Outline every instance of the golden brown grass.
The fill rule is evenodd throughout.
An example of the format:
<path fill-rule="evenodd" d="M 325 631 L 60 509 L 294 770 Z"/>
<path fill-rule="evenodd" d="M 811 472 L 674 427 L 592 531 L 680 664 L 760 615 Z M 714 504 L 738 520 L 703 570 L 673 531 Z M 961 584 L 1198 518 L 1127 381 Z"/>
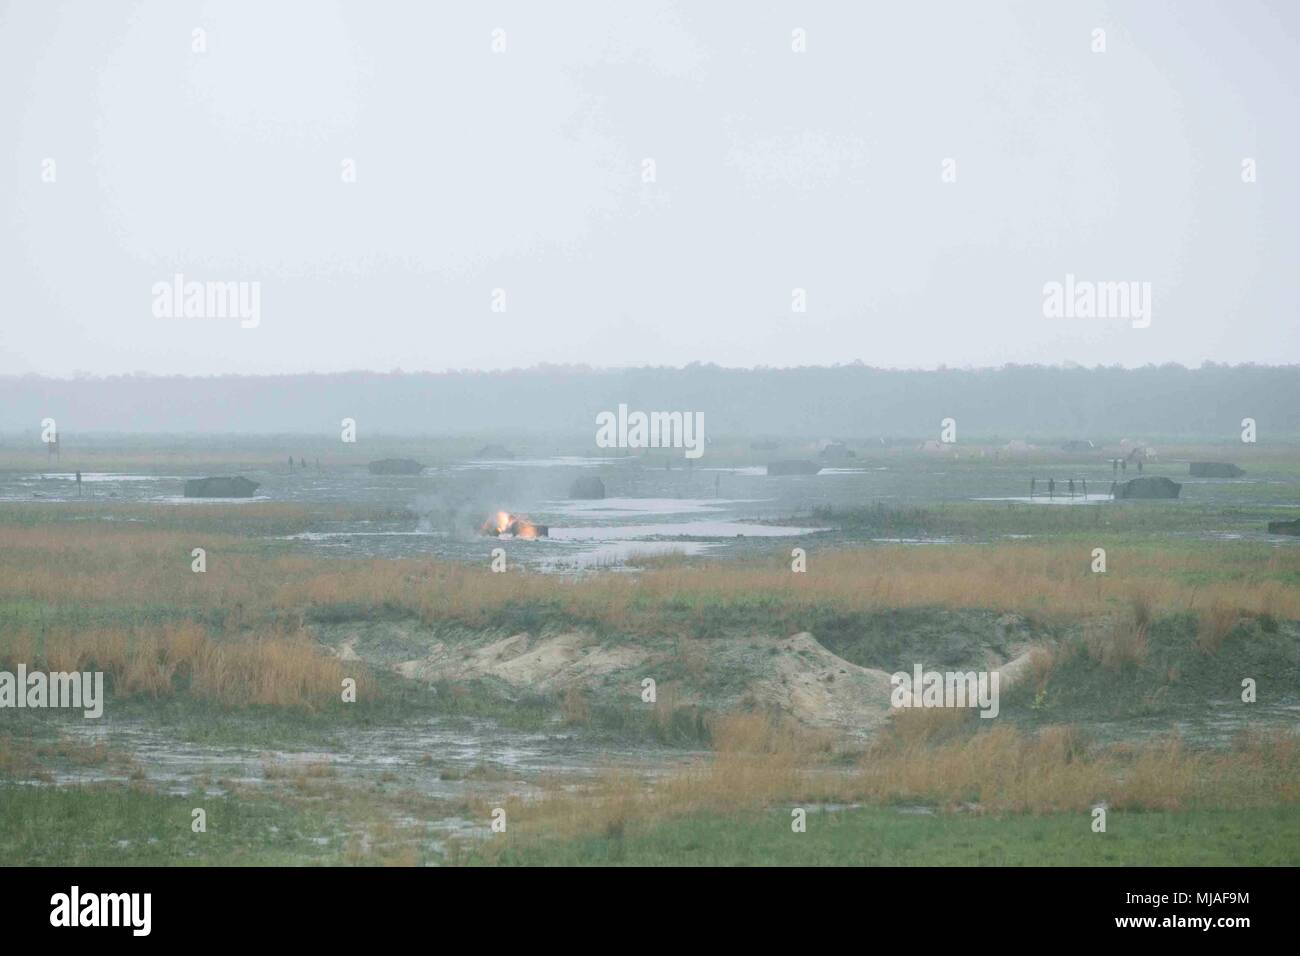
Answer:
<path fill-rule="evenodd" d="M 566 688 L 562 695 L 560 705 L 560 713 L 566 725 L 573 726 L 584 726 L 590 723 L 591 716 L 590 705 L 586 692 L 581 686 L 574 684 Z"/>
<path fill-rule="evenodd" d="M 1025 734 L 1006 724 L 944 742 L 917 746 L 893 737 L 884 739 L 865 756 L 850 790 L 858 799 L 873 803 L 924 802 L 950 808 L 968 805 L 981 811 L 1028 813 L 1081 811 L 1102 801 L 1120 809 L 1242 808 L 1295 802 L 1300 796 L 1300 765 L 1295 764 L 1300 736 L 1285 733 L 1245 738 L 1229 751 L 1193 751 L 1175 737 L 1147 744 L 1106 747 L 1090 747 L 1080 731 L 1071 727 L 1046 728 L 1036 734 Z"/>
<path fill-rule="evenodd" d="M 891 714 L 891 728 L 898 741 L 909 747 L 921 747 L 952 738 L 971 729 L 974 712 L 963 708 L 937 708 L 919 707 L 894 710 Z"/>
<path fill-rule="evenodd" d="M 757 715 L 736 715 L 714 728 L 715 752 L 710 761 L 652 782 L 627 773 L 609 774 L 588 787 L 557 789 L 540 800 L 510 799 L 503 803 L 515 839 L 621 832 L 628 824 L 703 813 L 729 814 L 742 811 L 825 802 L 883 805 L 919 803 L 950 811 L 1021 813 L 1085 812 L 1099 803 L 1126 810 L 1242 809 L 1300 803 L 1300 734 L 1243 735 L 1230 750 L 1189 750 L 1177 736 L 1140 745 L 1094 746 L 1076 727 L 1058 726 L 1027 733 L 1005 724 L 985 730 L 978 721 L 900 721 L 862 756 L 856 768 L 844 770 L 829 763 L 822 741 L 790 723 Z M 486 818 L 490 801 L 479 808 Z"/>
<path fill-rule="evenodd" d="M 381 821 L 362 832 L 349 835 L 344 847 L 344 859 L 351 866 L 415 867 L 420 864 L 420 850 L 412 843 L 419 840 L 422 835 L 411 826 L 397 826 L 387 821 Z"/>
<path fill-rule="evenodd" d="M 0 635 L 0 665 L 12 670 L 19 664 L 59 671 L 104 671 L 115 696 L 161 698 L 183 693 L 228 707 L 265 706 L 314 712 L 341 700 L 343 677 L 357 679 L 359 701 L 377 693 L 372 676 L 324 653 L 306 634 L 256 633 L 237 637 L 213 638 L 203 626 L 185 621 L 153 629 L 98 628 L 81 631 L 51 631 L 40 635 L 29 631 L 13 631 Z"/>
<path fill-rule="evenodd" d="M 1045 693 L 1052 674 L 1068 657 L 1072 652 L 1072 645 L 1053 644 L 1037 644 L 1029 653 L 1030 683 L 1036 695 Z"/>
<path fill-rule="evenodd" d="M 757 607 L 779 627 L 813 611 L 854 611 L 923 606 L 1006 610 L 1045 616 L 1070 616 L 1130 609 L 1135 623 L 1129 653 L 1137 653 L 1151 615 L 1169 610 L 1206 609 L 1221 619 L 1234 612 L 1300 619 L 1300 589 L 1292 584 L 1300 569 L 1297 549 L 1249 550 L 1253 546 L 1150 550 L 1120 578 L 1089 574 L 1075 544 L 1016 542 L 936 548 L 883 547 L 820 554 L 815 574 L 792 575 L 784 564 L 758 561 L 658 567 L 635 577 L 610 575 L 571 580 L 531 573 L 491 574 L 488 567 L 424 560 L 342 560 L 260 553 L 238 537 L 95 523 L 36 527 L 0 526 L 0 600 L 23 598 L 54 605 L 159 605 L 240 610 L 236 625 L 328 606 L 403 608 L 428 622 L 452 620 L 487 627 L 506 604 L 544 604 L 570 617 L 624 630 L 662 629 L 664 607 L 685 615 L 707 607 Z M 192 573 L 190 550 L 200 545 L 208 550 L 207 573 Z"/>
<path fill-rule="evenodd" d="M 1146 661 L 1149 649 L 1147 638 L 1149 629 L 1149 622 L 1137 616 L 1118 616 L 1111 620 L 1090 622 L 1085 628 L 1084 645 L 1092 657 L 1106 669 L 1115 670 L 1126 664 L 1141 665 Z"/>
<path fill-rule="evenodd" d="M 1217 600 L 1210 605 L 1202 608 L 1198 611 L 1197 645 L 1204 653 L 1216 654 L 1227 637 L 1237 625 L 1241 617 L 1240 610 L 1222 600 Z"/>

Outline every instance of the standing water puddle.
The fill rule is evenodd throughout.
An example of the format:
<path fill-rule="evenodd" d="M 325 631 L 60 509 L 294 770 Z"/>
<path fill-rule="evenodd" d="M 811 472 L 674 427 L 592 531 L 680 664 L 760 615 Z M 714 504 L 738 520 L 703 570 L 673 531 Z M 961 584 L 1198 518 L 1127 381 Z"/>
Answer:
<path fill-rule="evenodd" d="M 485 721 L 435 719 L 418 726 L 342 731 L 331 743 L 334 749 L 262 749 L 240 745 L 196 743 L 177 739 L 167 730 L 134 719 L 69 723 L 67 733 L 84 745 L 102 744 L 130 755 L 138 772 L 167 793 L 191 793 L 202 779 L 208 792 L 222 793 L 225 785 L 266 786 L 276 778 L 293 777 L 323 767 L 341 785 L 361 785 L 383 780 L 427 797 L 455 799 L 486 790 L 526 795 L 536 792 L 539 778 L 571 778 L 574 783 L 611 771 L 628 772 L 651 778 L 688 766 L 706 755 L 700 752 L 612 746 L 603 741 L 586 741 L 568 734 L 529 733 L 507 730 Z M 56 783 L 86 783 L 127 779 L 127 770 L 91 766 L 55 775 Z"/>

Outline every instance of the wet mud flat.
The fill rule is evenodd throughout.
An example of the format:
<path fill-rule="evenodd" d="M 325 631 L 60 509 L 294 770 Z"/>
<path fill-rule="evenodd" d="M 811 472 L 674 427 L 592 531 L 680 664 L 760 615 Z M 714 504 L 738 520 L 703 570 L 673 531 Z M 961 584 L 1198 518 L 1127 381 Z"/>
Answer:
<path fill-rule="evenodd" d="M 309 552 L 356 557 L 427 557 L 468 562 L 486 562 L 493 546 L 505 546 L 511 561 L 531 569 L 556 572 L 627 569 L 641 559 L 671 554 L 725 558 L 767 554 L 777 547 L 903 541 L 946 543 L 979 536 L 945 533 L 941 525 L 925 534 L 837 532 L 834 522 L 818 520 L 818 512 L 841 514 L 866 507 L 939 509 L 962 502 L 1021 508 L 1062 507 L 1088 515 L 1117 506 L 1103 494 L 1030 498 L 1027 476 L 1046 467 L 1006 462 L 975 464 L 914 458 L 862 463 L 861 467 L 828 467 L 815 475 L 772 477 L 756 466 L 655 467 L 639 459 L 557 456 L 498 461 L 463 461 L 428 467 L 414 475 L 375 475 L 359 465 L 241 471 L 261 485 L 251 499 L 185 499 L 181 490 L 186 476 L 173 467 L 164 473 L 83 472 L 81 487 L 67 468 L 0 473 L 0 502 L 143 504 L 198 510 L 215 503 L 251 507 L 267 502 L 301 505 L 314 514 L 309 529 L 278 539 Z M 1268 507 L 1287 514 L 1300 508 L 1300 475 L 1256 467 L 1244 479 L 1188 481 L 1182 501 L 1153 503 L 1178 509 Z M 485 516 L 501 509 L 550 527 L 547 538 L 488 540 L 477 533 Z M 1069 464 L 1070 473 L 1088 479 L 1090 493 L 1109 488 L 1110 468 L 1103 463 Z M 573 500 L 567 495 L 576 479 L 599 476 L 609 496 L 599 500 Z M 1202 516 L 1187 534 L 1264 536 L 1263 527 L 1215 527 Z M 337 518 L 330 513 L 342 509 L 390 515 L 385 518 Z M 1186 464 L 1172 462 L 1150 469 L 1180 475 Z"/>
<path fill-rule="evenodd" d="M 14 777 L 10 782 L 37 788 L 109 784 L 146 787 L 163 795 L 204 797 L 258 794 L 272 798 L 289 793 L 297 799 L 315 789 L 326 799 L 366 799 L 374 797 L 400 808 L 408 798 L 425 811 L 419 820 L 407 819 L 446 837 L 484 832 L 483 822 L 466 812 L 467 806 L 516 798 L 535 799 L 558 788 L 577 786 L 609 774 L 627 775 L 649 784 L 662 775 L 683 771 L 707 758 L 704 752 L 621 744 L 596 735 L 574 733 L 557 726 L 553 731 L 525 732 L 505 728 L 492 721 L 440 716 L 393 727 L 335 728 L 327 741 L 314 740 L 301 746 L 186 740 L 184 734 L 141 715 L 114 719 L 50 721 L 35 730 L 43 739 L 68 741 L 74 750 L 92 750 L 102 756 L 94 761 L 56 758 L 44 761 L 39 772 Z"/>
<path fill-rule="evenodd" d="M 474 784 L 474 777 L 508 779 L 525 783 L 545 774 L 579 780 L 612 771 L 640 770 L 652 776 L 699 759 L 703 753 L 670 751 L 646 747 L 624 747 L 570 732 L 518 732 L 488 721 L 452 717 L 432 718 L 417 726 L 336 731 L 331 748 L 271 749 L 229 744 L 215 745 L 182 741 L 142 718 L 68 724 L 66 731 L 84 744 L 102 743 L 128 753 L 148 778 L 176 792 L 190 792 L 196 779 L 227 780 L 248 784 L 265 783 L 267 767 L 289 774 L 296 768 L 326 765 L 343 777 L 363 782 L 383 777 L 431 796 L 460 797 Z"/>

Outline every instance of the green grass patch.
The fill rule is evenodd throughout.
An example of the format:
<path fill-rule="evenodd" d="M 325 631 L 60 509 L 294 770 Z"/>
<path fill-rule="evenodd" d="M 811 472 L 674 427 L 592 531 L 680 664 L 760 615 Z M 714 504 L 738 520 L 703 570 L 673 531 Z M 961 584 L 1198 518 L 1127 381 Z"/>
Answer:
<path fill-rule="evenodd" d="M 1290 489 L 1279 492 L 1274 485 L 1249 486 L 1248 491 L 1268 498 L 1270 502 L 1243 506 L 1178 499 L 1169 501 L 1106 501 L 1074 506 L 1055 506 L 1016 501 L 949 501 L 923 507 L 896 507 L 878 503 L 860 507 L 816 506 L 810 516 L 818 525 L 836 528 L 846 538 L 951 538 L 994 540 L 1010 535 L 1060 537 L 1132 536 L 1135 543 L 1152 534 L 1163 534 L 1162 545 L 1177 544 L 1172 535 L 1211 532 L 1264 532 L 1267 522 L 1278 517 L 1278 508 L 1271 503 L 1279 494 L 1290 497 Z M 1110 481 L 1089 483 L 1089 495 L 1109 493 Z M 1028 495 L 1028 482 L 1008 490 L 1011 495 Z M 795 523 L 802 519 L 797 516 L 776 520 L 772 523 Z"/>
<path fill-rule="evenodd" d="M 1241 616 L 1215 651 L 1198 646 L 1198 621 L 1194 614 L 1172 614 L 1153 619 L 1146 633 L 1142 658 L 1109 664 L 1101 662 L 1085 636 L 1068 639 L 1057 652 L 1058 660 L 1041 689 L 1032 680 L 1021 683 L 1004 699 L 1003 714 L 1011 720 L 1026 718 L 1043 723 L 1074 723 L 1086 726 L 1097 720 L 1122 721 L 1150 717 L 1195 721 L 1224 724 L 1229 717 L 1242 724 L 1273 709 L 1294 705 L 1300 680 L 1300 630 L 1294 622 L 1280 623 L 1265 617 Z M 1241 702 L 1242 679 L 1252 677 L 1262 690 L 1255 705 Z M 1131 622 L 1102 623 L 1097 630 L 1102 642 L 1110 638 L 1111 629 L 1133 629 Z"/>
<path fill-rule="evenodd" d="M 45 787 L 0 785 L 0 866 L 40 865 L 83 866 L 114 865 L 134 866 L 189 865 L 218 866 L 247 865 L 267 866 L 341 863 L 346 838 L 336 823 L 319 811 L 293 808 L 271 799 L 201 795 L 165 795 L 123 786 Z M 206 833 L 192 832 L 192 809 L 206 810 Z"/>
<path fill-rule="evenodd" d="M 465 854 L 464 863 L 514 865 L 575 865 L 988 866 L 1174 866 L 1295 865 L 1300 863 L 1300 806 L 1263 811 L 1109 812 L 1106 833 L 1092 833 L 1090 813 L 1037 816 L 991 816 L 906 813 L 884 808 L 863 808 L 808 814 L 806 833 L 792 833 L 789 810 L 738 816 L 692 816 L 654 824 L 628 824 L 620 831 L 569 840 L 545 840 L 529 844 L 526 836 L 506 836 L 504 844 L 485 843 Z"/>

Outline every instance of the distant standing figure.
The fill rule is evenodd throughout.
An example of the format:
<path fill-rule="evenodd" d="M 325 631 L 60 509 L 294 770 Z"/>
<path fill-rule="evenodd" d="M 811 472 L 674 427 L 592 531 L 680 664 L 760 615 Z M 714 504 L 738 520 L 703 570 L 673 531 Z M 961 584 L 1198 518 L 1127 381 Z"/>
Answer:
<path fill-rule="evenodd" d="M 1075 489 L 1075 484 L 1073 479 L 1068 479 L 1068 492 L 1071 499 L 1074 495 Z"/>
<path fill-rule="evenodd" d="M 1049 478 L 1048 483 L 1048 489 L 1049 499 L 1054 499 L 1054 492 L 1055 482 L 1054 478 Z"/>
<path fill-rule="evenodd" d="M 1137 465 L 1138 473 L 1141 474 L 1143 470 L 1143 463 L 1142 459 L 1137 459 Z"/>
<path fill-rule="evenodd" d="M 1031 498 L 1035 496 L 1036 484 L 1036 478 L 1031 478 L 1031 489 L 1030 496 Z"/>
<path fill-rule="evenodd" d="M 1119 468 L 1119 459 L 1112 459 L 1112 467 L 1113 475 L 1117 475 Z"/>
<path fill-rule="evenodd" d="M 306 463 L 305 458 L 300 458 L 300 468 L 305 471 L 306 467 L 307 467 Z"/>
<path fill-rule="evenodd" d="M 78 497 L 82 496 L 82 477 L 81 472 L 77 469 L 75 478 L 77 487 Z"/>
<path fill-rule="evenodd" d="M 1127 459 L 1121 459 L 1121 470 L 1126 473 L 1127 469 Z"/>

